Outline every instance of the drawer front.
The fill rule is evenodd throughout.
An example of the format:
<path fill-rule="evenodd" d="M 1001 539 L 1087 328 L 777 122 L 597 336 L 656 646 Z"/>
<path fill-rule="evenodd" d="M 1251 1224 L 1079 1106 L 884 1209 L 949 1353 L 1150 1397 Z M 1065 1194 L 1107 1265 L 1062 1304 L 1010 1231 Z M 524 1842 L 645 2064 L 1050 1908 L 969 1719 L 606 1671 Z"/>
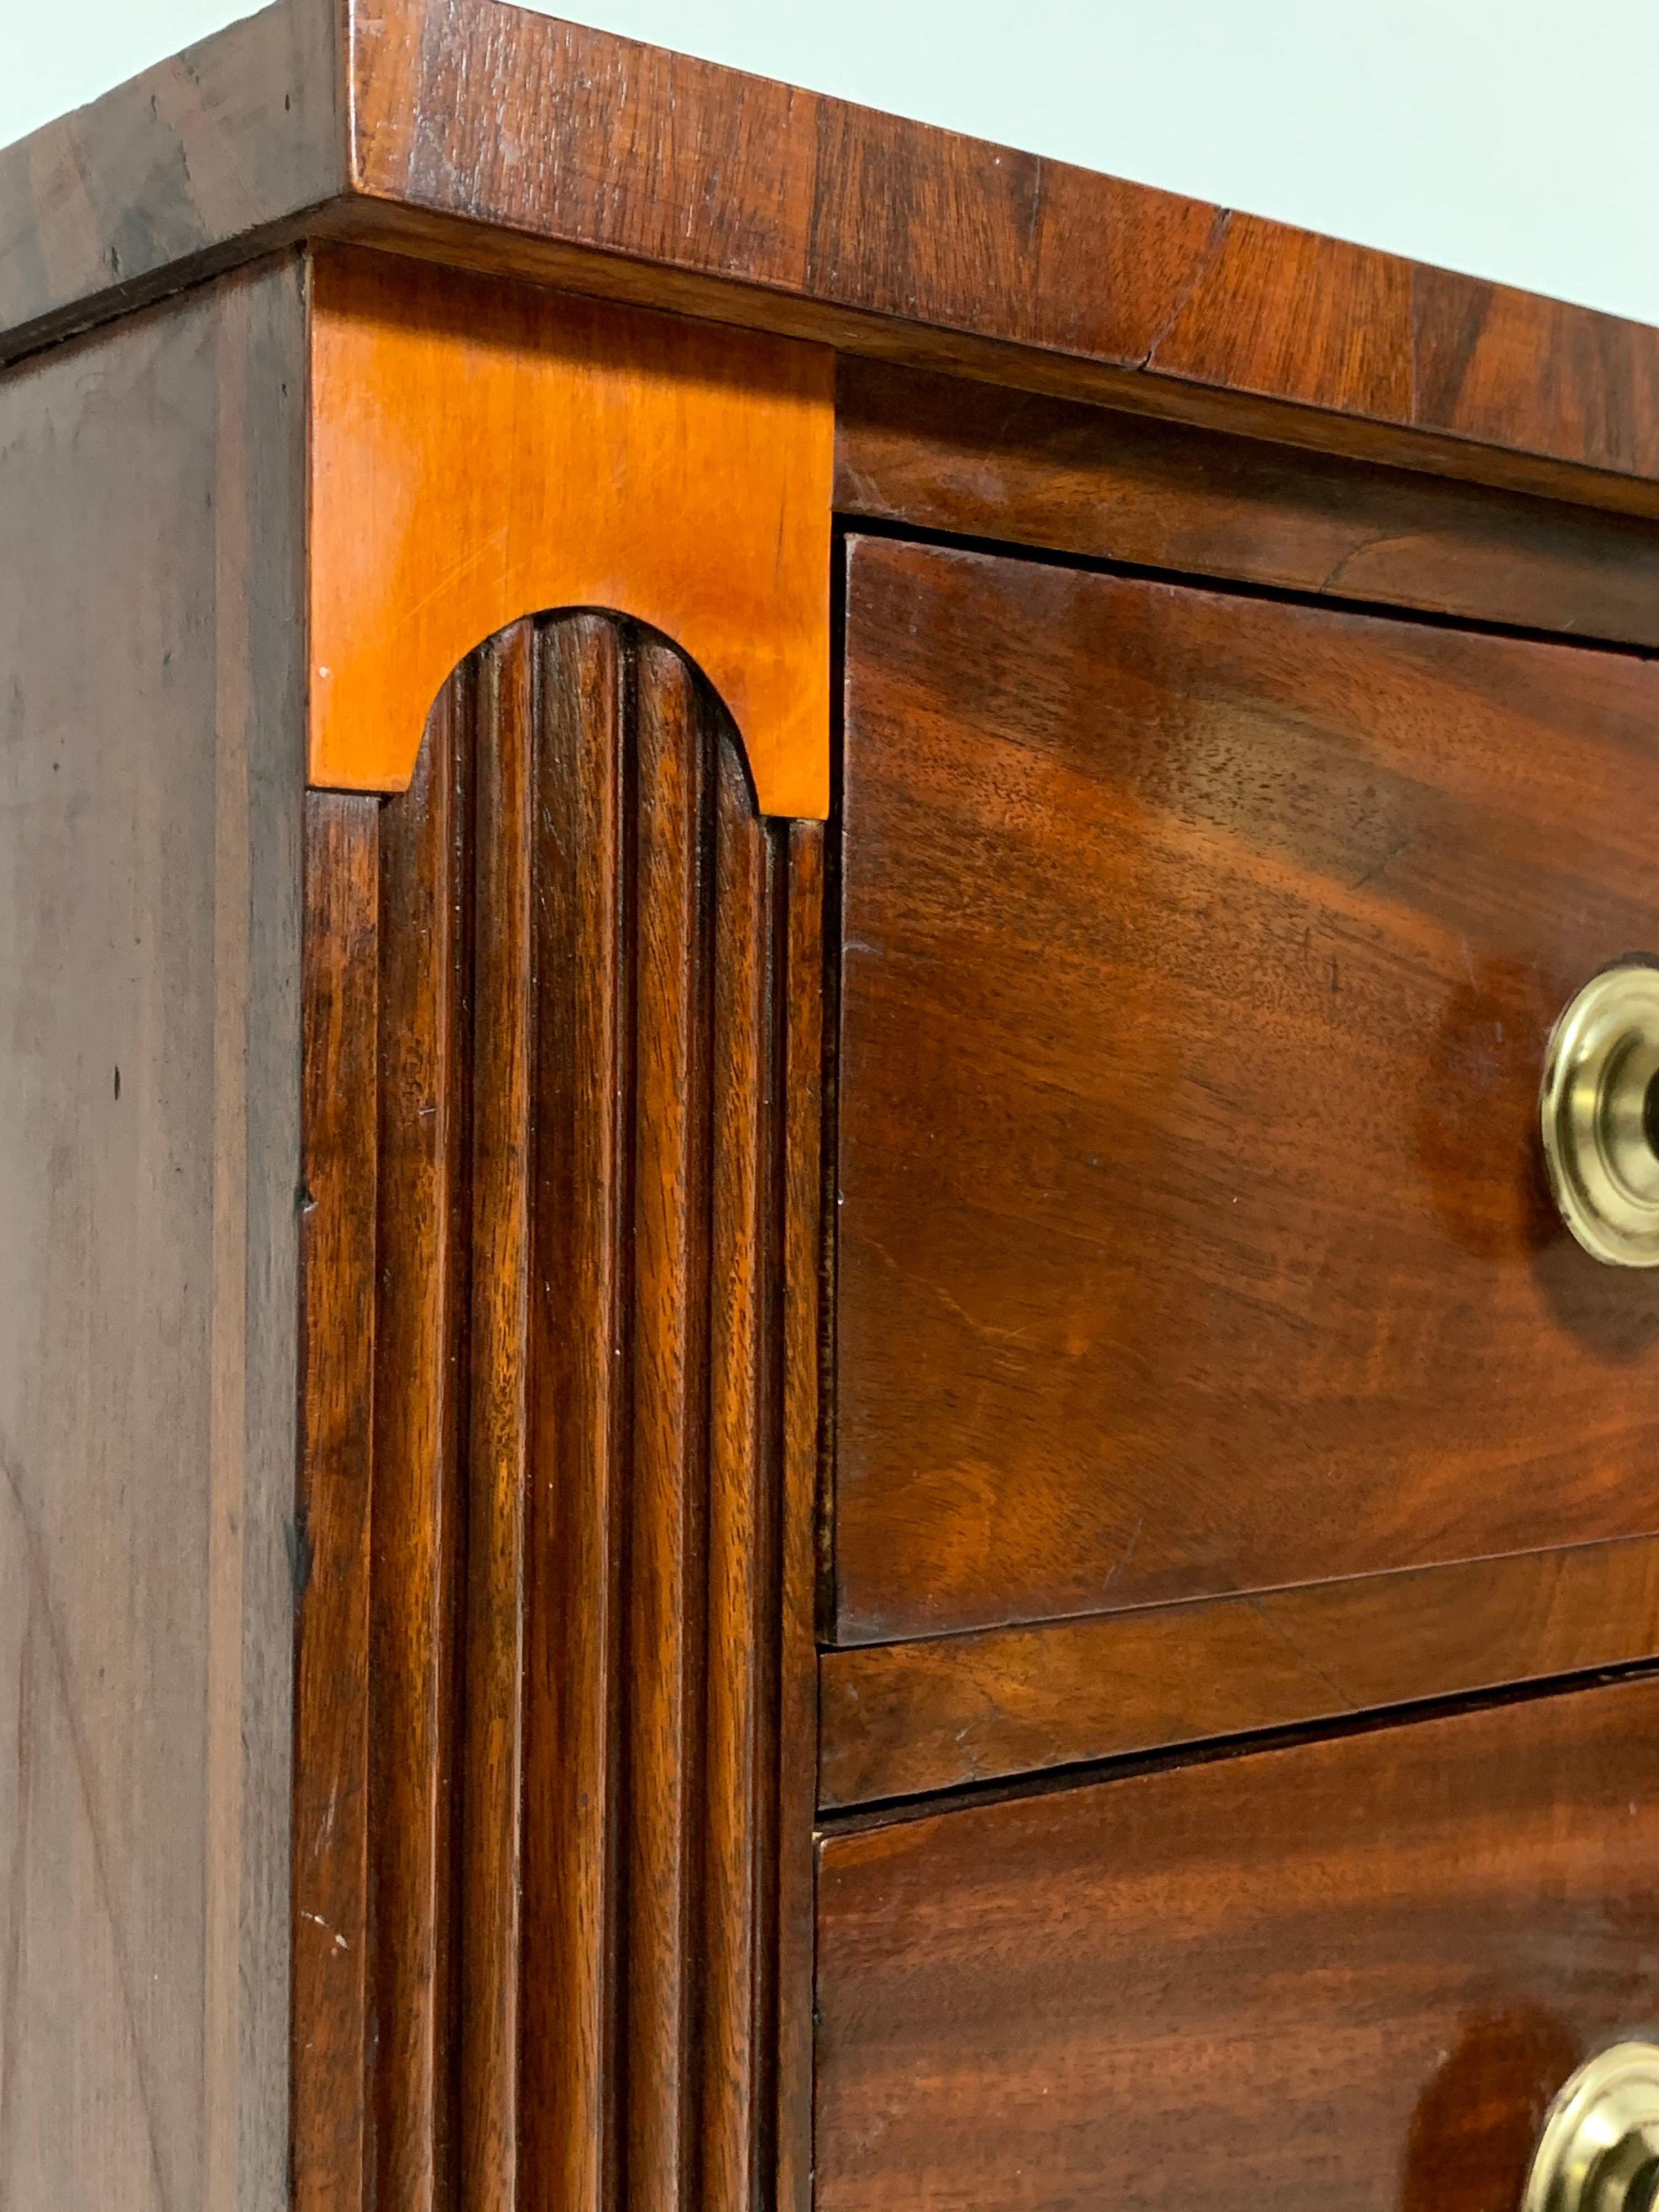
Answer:
<path fill-rule="evenodd" d="M 1534 2136 L 1551 2098 L 1581 2060 L 1608 2042 L 1659 2028 L 1659 1683 L 1645 1680 L 966 1809 L 830 1838 L 820 1849 L 817 2212 L 1054 2212 L 1095 2206 L 1192 2212 L 1514 2212 Z"/>
<path fill-rule="evenodd" d="M 1600 1266 L 1572 1243 L 1549 1203 L 1535 1137 L 1537 1084 L 1553 1020 L 1585 977 L 1622 953 L 1659 949 L 1659 667 L 1631 656 L 865 538 L 848 550 L 839 1086 L 835 1627 L 844 1644 L 946 1633 L 1587 1543 L 1651 1530 L 1659 1415 L 1659 1276 Z"/>

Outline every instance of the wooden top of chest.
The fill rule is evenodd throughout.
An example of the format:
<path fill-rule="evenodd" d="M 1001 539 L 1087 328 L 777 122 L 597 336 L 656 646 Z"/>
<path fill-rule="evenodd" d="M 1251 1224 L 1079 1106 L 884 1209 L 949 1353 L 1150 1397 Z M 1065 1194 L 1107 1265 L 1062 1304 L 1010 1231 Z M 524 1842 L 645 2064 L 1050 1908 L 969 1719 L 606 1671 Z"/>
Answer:
<path fill-rule="evenodd" d="M 869 111 L 488 0 L 282 0 L 0 154 L 0 358 L 11 358 L 248 256 L 304 238 L 346 238 L 1017 386 L 1643 514 L 1659 513 L 1659 331 Z"/>

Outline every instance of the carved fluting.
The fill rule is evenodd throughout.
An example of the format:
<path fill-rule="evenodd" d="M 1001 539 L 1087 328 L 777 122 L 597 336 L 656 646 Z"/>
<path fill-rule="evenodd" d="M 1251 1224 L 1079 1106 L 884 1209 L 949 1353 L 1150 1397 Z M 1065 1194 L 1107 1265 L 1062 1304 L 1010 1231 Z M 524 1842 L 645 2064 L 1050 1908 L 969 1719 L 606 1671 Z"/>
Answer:
<path fill-rule="evenodd" d="M 583 613 L 526 619 L 499 633 L 457 670 L 434 708 L 415 782 L 380 812 L 376 930 L 379 1063 L 370 1600 L 367 1609 L 368 1984 L 362 2179 L 312 2202 L 447 2212 L 739 2212 L 799 2190 L 800 2032 L 780 2019 L 780 1956 L 803 1992 L 810 1799 L 810 1516 L 812 1450 L 820 832 L 758 817 L 733 729 L 709 688 L 665 640 L 617 617 Z"/>

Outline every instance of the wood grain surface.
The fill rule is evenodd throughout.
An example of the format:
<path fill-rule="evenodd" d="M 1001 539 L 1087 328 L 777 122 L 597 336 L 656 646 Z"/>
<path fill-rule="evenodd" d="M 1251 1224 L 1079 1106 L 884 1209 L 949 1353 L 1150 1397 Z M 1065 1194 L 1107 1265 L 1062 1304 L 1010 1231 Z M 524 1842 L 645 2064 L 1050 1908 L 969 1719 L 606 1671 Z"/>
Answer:
<path fill-rule="evenodd" d="M 1164 192 L 872 112 L 483 0 L 356 0 L 353 185 L 411 238 L 438 248 L 458 219 L 495 232 L 485 250 L 535 259 L 535 247 L 585 249 L 720 288 L 713 301 L 680 293 L 690 311 L 757 317 L 861 351 L 952 349 L 1000 381 L 1031 374 L 1182 410 L 1219 392 L 1256 396 L 1288 434 L 1343 442 L 1345 426 L 1419 432 L 1455 471 L 1480 464 L 1448 450 L 1462 441 L 1644 481 L 1659 466 L 1659 332 Z"/>
<path fill-rule="evenodd" d="M 293 1545 L 296 1629 L 292 1825 L 291 2167 L 293 2202 L 307 2212 L 357 2212 L 370 2181 L 362 2051 L 371 2039 L 377 1989 L 370 1949 L 371 1654 L 375 1609 L 371 1567 L 376 1312 L 377 802 L 327 793 L 307 799 L 305 842 L 300 1415 L 297 1504 Z M 420 2027 L 418 2016 L 391 2031 L 391 2064 Z M 396 1759 L 400 1745 L 382 1741 L 380 1758 Z"/>
<path fill-rule="evenodd" d="M 421 2211 L 802 2202 L 809 2164 L 813 1484 L 816 1479 L 822 831 L 760 818 L 729 718 L 679 652 L 640 626 L 586 612 L 516 623 L 471 654 L 440 696 L 409 793 L 392 802 L 313 793 L 312 1191 L 308 1374 L 352 1439 L 341 1451 L 308 1419 L 313 1578 L 306 1622 L 299 1755 L 307 1802 L 340 1800 L 319 1877 L 342 1895 L 325 1919 L 343 1934 L 334 1995 L 307 1990 L 295 2045 L 301 2212 L 396 2203 Z"/>
<path fill-rule="evenodd" d="M 323 252 L 313 276 L 311 619 L 311 781 L 320 787 L 397 790 L 407 784 L 431 702 L 459 659 L 507 622 L 547 605 L 590 605 L 625 614 L 673 635 L 713 683 L 737 722 L 763 812 L 821 819 L 829 810 L 829 570 L 833 428 L 832 360 L 825 350 L 441 270 L 394 256 Z"/>
<path fill-rule="evenodd" d="M 292 261 L 244 272 L 0 378 L 0 2204 L 131 2212 L 266 2212 L 285 2190 L 289 1947 L 287 1907 L 293 1598 L 288 1557 L 295 1450 L 300 801 L 303 764 L 303 313 L 301 272 Z"/>
<path fill-rule="evenodd" d="M 778 1534 L 779 1591 L 776 1874 L 777 1904 L 772 1948 L 761 1955 L 763 1988 L 777 2021 L 775 2198 L 779 2212 L 806 2212 L 811 2203 L 811 2100 L 815 2023 L 810 2001 L 815 1950 L 813 1844 L 804 1814 L 817 1797 L 817 1622 L 819 1597 L 818 1550 L 827 1382 L 823 1358 L 831 1296 L 824 1285 L 829 1238 L 824 1218 L 832 1207 L 825 1136 L 827 834 L 823 824 L 805 821 L 789 825 L 787 933 L 781 948 L 787 979 L 786 1029 L 781 1073 L 784 1127 L 783 1359 L 780 1437 L 781 1502 Z"/>
<path fill-rule="evenodd" d="M 819 2212 L 908 2212 L 921 2206 L 1046 2212 L 1086 2204 L 1215 2208 L 1215 2212 L 1511 2212 L 1547 2104 L 1578 2062 L 1610 2040 L 1659 2028 L 1659 1686 L 1648 1680 L 831 1836 L 821 1846 L 817 2193 Z"/>
<path fill-rule="evenodd" d="M 1640 1538 L 1103 1615 L 825 1652 L 820 1662 L 820 1803 L 831 1808 L 927 1793 L 1170 1746 L 1309 1723 L 1659 1657 L 1659 1540 Z"/>
<path fill-rule="evenodd" d="M 302 213 L 348 187 L 340 62 L 344 21 L 336 0 L 277 0 L 0 152 L 0 360 L 15 358 L 91 321 L 100 320 L 299 234 Z"/>
<path fill-rule="evenodd" d="M 1045 390 L 1651 514 L 1659 512 L 1659 332 L 1624 321 L 811 94 L 490 0 L 276 0 L 276 5 L 0 155 L 0 349 L 15 354 L 283 236 L 390 241 L 414 252 L 923 366 L 964 368 L 990 382 Z"/>
<path fill-rule="evenodd" d="M 1179 425 L 971 380 L 844 357 L 837 368 L 836 503 L 842 515 L 1357 601 L 1395 605 L 1493 623 L 1659 646 L 1659 530 L 1650 521 Z"/>
<path fill-rule="evenodd" d="M 1659 943 L 1659 669 L 1647 660 L 888 542 L 854 540 L 848 568 L 841 1023 L 835 1572 L 838 1641 L 866 1643 L 1245 1591 L 1647 1532 L 1659 1291 L 1650 1276 L 1597 1266 L 1571 1241 L 1547 1199 L 1535 1154 L 1535 1091 L 1548 1029 L 1574 988 L 1610 958 Z"/>

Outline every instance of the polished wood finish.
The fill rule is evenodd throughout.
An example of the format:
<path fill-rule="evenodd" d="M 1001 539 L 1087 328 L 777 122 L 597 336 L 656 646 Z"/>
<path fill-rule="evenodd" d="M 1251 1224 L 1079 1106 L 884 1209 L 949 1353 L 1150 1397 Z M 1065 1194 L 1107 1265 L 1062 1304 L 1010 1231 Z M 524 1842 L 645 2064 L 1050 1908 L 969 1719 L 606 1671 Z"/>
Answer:
<path fill-rule="evenodd" d="M 1655 1656 L 1659 1545 L 1648 1499 L 1659 1286 L 1589 1262 L 1549 1211 L 1531 1135 L 1543 1039 L 1565 997 L 1608 956 L 1659 945 L 1652 762 L 1659 713 L 1659 334 L 689 62 L 490 0 L 283 0 L 0 158 L 0 903 L 15 951 L 0 988 L 0 2199 L 193 2212 L 852 2212 L 860 2205 L 1365 2204 L 1506 2212 L 1540 2105 L 1591 2039 L 1651 2023 L 1654 1682 L 1583 1687 Z"/>
<path fill-rule="evenodd" d="M 1333 1719 L 1515 1683 L 1630 1664 L 1659 1656 L 1659 1540 L 1650 1538 L 1527 1554 L 1020 1627 L 825 1652 L 820 1662 L 820 1802 L 829 1809 L 916 1796 L 1134 1753 Z"/>
<path fill-rule="evenodd" d="M 780 1443 L 783 1507 L 778 1538 L 780 1614 L 777 1777 L 778 1802 L 775 1952 L 769 1963 L 776 2023 L 776 2179 L 769 2201 L 781 2212 L 805 2212 L 811 2201 L 814 1929 L 814 1871 L 811 1836 L 804 1813 L 817 1796 L 817 1626 L 823 1440 L 826 1426 L 824 1349 L 829 1299 L 823 1293 L 829 1237 L 824 1218 L 834 1200 L 825 1184 L 825 1134 L 827 832 L 815 822 L 789 828 L 786 1029 L 782 1065 L 784 1133 L 783 1361 Z"/>
<path fill-rule="evenodd" d="M 1659 672 L 1650 660 L 866 539 L 849 554 L 841 1007 L 835 1569 L 838 1640 L 862 1644 L 1637 1534 L 1653 1526 L 1647 1390 L 1659 1358 L 1659 1290 L 1652 1275 L 1598 1267 L 1571 1241 L 1543 1190 L 1536 1156 L 1536 1088 L 1549 1026 L 1576 986 L 1612 957 L 1659 942 L 1653 746 Z"/>
<path fill-rule="evenodd" d="M 674 56 L 489 0 L 357 0 L 352 182 L 394 234 L 433 252 L 467 252 L 466 224 L 487 227 L 491 258 L 575 282 L 628 281 L 597 260 L 584 271 L 571 248 L 646 264 L 683 307 L 827 338 L 848 351 L 970 364 L 999 383 L 1026 380 L 1203 418 L 1216 392 L 1252 395 L 1274 433 L 1399 459 L 1414 445 L 1455 475 L 1482 469 L 1470 446 L 1603 471 L 1615 504 L 1659 474 L 1659 334 L 1640 326 Z M 619 173 L 617 147 L 650 147 L 651 157 Z M 1549 471 L 1521 465 L 1511 480 L 1539 483 Z"/>
<path fill-rule="evenodd" d="M 833 434 L 832 360 L 826 351 L 432 269 L 392 256 L 321 252 L 313 269 L 311 781 L 319 787 L 398 790 L 407 785 L 429 705 L 454 664 L 483 636 L 539 606 L 590 605 L 628 614 L 674 637 L 713 682 L 738 723 L 763 813 L 822 819 L 829 807 L 829 567 Z"/>
<path fill-rule="evenodd" d="M 393 802 L 313 793 L 309 936 L 307 1521 L 314 1551 L 301 1639 L 298 1919 L 347 1938 L 297 1990 L 298 2206 L 708 2206 L 805 2200 L 811 1923 L 811 1501 L 816 1472 L 822 831 L 759 817 L 729 718 L 682 654 L 641 626 L 586 612 L 517 623 L 469 657 L 435 706 L 412 787 Z M 350 1808 L 325 1833 L 307 1808 Z"/>
<path fill-rule="evenodd" d="M 1198 576 L 1231 578 L 1303 593 L 1421 610 L 1483 623 L 1659 646 L 1659 532 L 1649 521 L 1241 438 L 975 382 L 843 357 L 837 377 L 835 505 L 845 517 L 975 538 L 999 540 Z"/>
<path fill-rule="evenodd" d="M 299 1056 L 297 847 L 302 763 L 303 307 L 300 270 L 291 261 L 246 271 L 0 378 L 0 2202 L 8 2206 L 263 2212 L 283 2196 L 287 2154 L 288 1866 Z"/>
<path fill-rule="evenodd" d="M 825 1840 L 819 1884 L 818 2212 L 950 2205 L 1040 2212 L 1089 2203 L 1279 2212 L 1511 2212 L 1546 2105 L 1578 2062 L 1606 2042 L 1656 2026 L 1652 1961 L 1659 1936 L 1659 1686 L 1650 1680 L 968 1809 Z"/>
<path fill-rule="evenodd" d="M 303 234 L 374 243 L 841 348 L 1453 475 L 1659 514 L 1659 334 L 1647 328 L 774 84 L 489 0 L 278 0 L 271 9 L 0 156 L 0 352 L 16 354 L 275 240 Z M 155 203 L 160 219 L 148 230 L 129 211 Z"/>
<path fill-rule="evenodd" d="M 376 1501 L 373 1584 L 370 1803 L 397 1808 L 376 1843 L 375 1907 L 379 1923 L 398 1933 L 376 1948 L 374 2005 L 380 2029 L 372 2119 L 380 2198 L 422 2212 L 453 2201 L 461 2126 L 453 2045 L 458 1987 L 456 1887 L 461 1863 L 458 1798 L 466 1779 L 458 1741 L 463 1677 L 460 1634 L 469 1500 L 461 1480 L 465 1395 L 459 1354 L 434 1359 L 430 1347 L 462 1342 L 467 1308 L 468 1116 L 465 1084 L 470 1012 L 467 902 L 453 885 L 463 836 L 471 834 L 470 750 L 455 739 L 456 687 L 447 685 L 436 703 L 422 787 L 410 803 L 382 808 L 361 799 L 339 802 L 353 817 L 368 810 L 378 817 L 378 877 L 368 884 L 368 910 L 377 930 L 383 880 L 400 885 L 402 927 L 380 941 L 376 1006 L 363 1023 L 365 1057 L 374 1054 L 379 1175 L 376 1255 L 385 1279 L 402 1287 L 373 1312 L 374 1466 L 398 1468 L 400 1480 Z M 362 2098 L 361 2044 L 344 2070 Z M 376 1180 L 372 1160 L 361 1172 L 370 1188 Z"/>
<path fill-rule="evenodd" d="M 306 820 L 302 1110 L 301 1425 L 294 1551 L 296 1632 L 292 1880 L 292 2172 L 294 2203 L 308 2212 L 355 2212 L 365 2204 L 370 2144 L 361 2056 L 370 2039 L 373 1997 L 369 1935 L 371 1545 L 376 1254 L 376 894 L 378 808 L 373 800 L 325 794 L 309 799 Z"/>

